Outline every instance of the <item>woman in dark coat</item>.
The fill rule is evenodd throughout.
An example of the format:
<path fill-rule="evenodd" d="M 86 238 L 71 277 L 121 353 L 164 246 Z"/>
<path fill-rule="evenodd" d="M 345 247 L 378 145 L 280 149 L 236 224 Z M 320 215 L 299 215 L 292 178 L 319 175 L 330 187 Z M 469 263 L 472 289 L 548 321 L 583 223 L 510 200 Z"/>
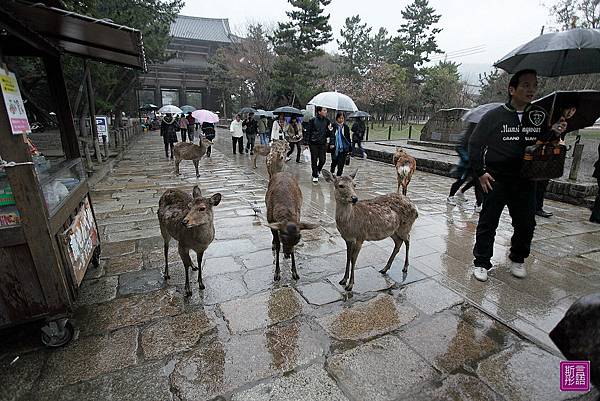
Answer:
<path fill-rule="evenodd" d="M 362 118 L 358 117 L 352 126 L 351 130 L 352 132 L 352 144 L 353 148 L 352 155 L 357 156 L 364 157 L 365 155 L 364 149 L 362 147 L 362 143 L 366 131 L 366 127 L 365 123 Z"/>
<path fill-rule="evenodd" d="M 600 223 L 600 143 L 598 146 L 598 159 L 594 165 L 594 171 L 592 176 L 597 180 L 599 188 L 598 193 L 596 196 L 594 204 L 592 209 L 592 213 L 589 220 L 591 222 Z"/>
<path fill-rule="evenodd" d="M 330 138 L 329 149 L 332 155 L 332 163 L 330 171 L 333 175 L 337 166 L 337 176 L 341 176 L 348 156 L 351 149 L 351 140 L 349 127 L 345 123 L 345 116 L 343 112 L 338 112 L 336 116 L 336 123 L 334 127 L 334 131 Z"/>
<path fill-rule="evenodd" d="M 212 142 L 215 138 L 216 134 L 215 128 L 213 123 L 205 122 L 203 122 L 201 126 L 202 132 L 205 138 L 211 140 Z M 212 146 L 207 147 L 206 156 L 210 158 Z"/>
<path fill-rule="evenodd" d="M 165 155 L 168 159 L 169 155 L 169 147 L 170 149 L 170 158 L 173 159 L 173 151 L 174 143 L 178 142 L 176 133 L 178 128 L 175 120 L 171 114 L 166 114 L 161 123 L 160 130 L 160 134 L 163 138 L 165 149 Z"/>

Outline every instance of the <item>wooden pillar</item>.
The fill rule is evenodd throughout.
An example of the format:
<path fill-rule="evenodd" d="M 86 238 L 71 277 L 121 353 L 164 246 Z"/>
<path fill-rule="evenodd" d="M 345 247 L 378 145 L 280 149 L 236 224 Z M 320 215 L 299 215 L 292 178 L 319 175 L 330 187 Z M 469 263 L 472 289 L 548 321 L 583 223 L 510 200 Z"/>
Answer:
<path fill-rule="evenodd" d="M 56 108 L 56 113 L 60 131 L 62 146 L 64 152 L 67 159 L 80 158 L 80 153 L 76 129 L 73 120 L 73 116 L 69 101 L 69 96 L 67 91 L 63 73 L 62 72 L 62 63 L 59 57 L 44 57 L 44 63 L 51 95 L 55 100 Z"/>
<path fill-rule="evenodd" d="M 91 129 L 92 139 L 96 153 L 96 157 L 98 162 L 102 163 L 102 157 L 98 140 L 98 136 L 96 123 L 95 116 L 95 98 L 91 78 L 91 74 L 87 65 L 87 60 L 84 60 L 84 65 L 87 72 L 86 81 L 86 87 L 88 99 L 88 104 L 90 115 L 90 123 Z"/>

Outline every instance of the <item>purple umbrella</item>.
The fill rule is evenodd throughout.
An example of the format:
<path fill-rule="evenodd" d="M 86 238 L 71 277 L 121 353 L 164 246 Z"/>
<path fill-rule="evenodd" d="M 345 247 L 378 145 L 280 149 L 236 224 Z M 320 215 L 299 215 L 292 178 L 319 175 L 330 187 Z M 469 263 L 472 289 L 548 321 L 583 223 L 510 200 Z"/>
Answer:
<path fill-rule="evenodd" d="M 215 123 L 219 122 L 219 116 L 212 112 L 208 110 L 200 109 L 202 110 L 197 110 L 192 112 L 192 116 L 195 118 L 198 123 L 208 122 L 211 123 Z"/>

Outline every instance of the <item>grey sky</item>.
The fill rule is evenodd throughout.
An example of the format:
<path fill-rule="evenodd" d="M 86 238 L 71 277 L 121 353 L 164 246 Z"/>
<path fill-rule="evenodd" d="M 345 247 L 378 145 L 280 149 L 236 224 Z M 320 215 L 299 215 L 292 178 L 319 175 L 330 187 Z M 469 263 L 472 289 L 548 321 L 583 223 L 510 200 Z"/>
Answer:
<path fill-rule="evenodd" d="M 430 4 L 442 15 L 439 25 L 443 30 L 438 37 L 438 43 L 441 49 L 450 54 L 465 49 L 484 46 L 484 51 L 468 56 L 452 58 L 454 61 L 467 64 L 473 63 L 490 65 L 514 48 L 538 35 L 542 27 L 553 23 L 546 8 L 540 0 L 430 0 Z M 187 15 L 210 17 L 229 18 L 232 29 L 240 29 L 249 21 L 277 22 L 286 19 L 285 11 L 291 9 L 286 0 L 186 0 L 186 4 L 181 13 Z M 334 0 L 325 10 L 332 15 L 330 21 L 333 28 L 335 38 L 339 38 L 339 33 L 346 17 L 357 14 L 375 30 L 382 26 L 394 33 L 399 28 L 401 21 L 401 11 L 413 0 Z M 329 52 L 338 49 L 335 41 L 325 47 Z M 544 4 L 552 4 L 554 0 L 547 0 Z"/>

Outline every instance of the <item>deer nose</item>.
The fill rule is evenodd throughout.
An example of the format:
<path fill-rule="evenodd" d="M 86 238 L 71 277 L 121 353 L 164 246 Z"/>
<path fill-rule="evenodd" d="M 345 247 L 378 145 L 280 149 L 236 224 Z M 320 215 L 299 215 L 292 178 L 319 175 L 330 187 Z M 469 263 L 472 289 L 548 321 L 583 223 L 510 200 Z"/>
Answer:
<path fill-rule="evenodd" d="M 182 224 L 187 226 L 188 222 L 188 220 L 187 219 L 183 219 L 182 222 Z"/>
<path fill-rule="evenodd" d="M 358 201 L 358 197 L 354 196 L 353 195 L 351 199 L 353 204 L 356 204 Z"/>

